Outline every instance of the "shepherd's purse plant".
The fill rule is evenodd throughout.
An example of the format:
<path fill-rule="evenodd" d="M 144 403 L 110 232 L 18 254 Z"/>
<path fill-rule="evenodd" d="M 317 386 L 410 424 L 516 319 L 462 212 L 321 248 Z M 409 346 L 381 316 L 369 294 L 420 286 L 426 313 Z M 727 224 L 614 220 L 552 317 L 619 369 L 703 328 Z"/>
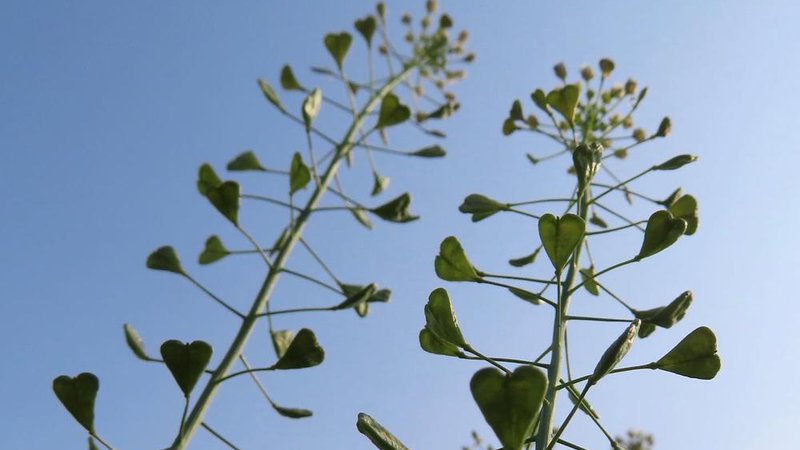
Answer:
<path fill-rule="evenodd" d="M 428 159 L 446 156 L 444 148 L 435 144 L 412 150 L 400 150 L 388 147 L 389 130 L 406 123 L 434 140 L 445 136 L 429 124 L 448 117 L 459 108 L 450 87 L 464 76 L 461 66 L 472 61 L 475 55 L 466 52 L 467 32 L 454 33 L 452 18 L 438 11 L 435 1 L 429 1 L 419 27 L 413 26 L 409 15 L 402 16 L 406 46 L 398 46 L 390 40 L 385 6 L 380 2 L 374 13 L 355 21 L 354 28 L 368 57 L 361 79 L 353 78 L 345 59 L 355 43 L 350 31 L 326 34 L 323 44 L 332 58 L 333 67 L 313 67 L 311 71 L 342 85 L 341 99 L 300 82 L 288 64 L 280 72 L 280 87 L 303 97 L 296 107 L 284 102 L 270 83 L 260 78 L 257 83 L 265 99 L 280 115 L 302 127 L 307 151 L 294 153 L 288 168 L 281 169 L 264 166 L 255 152 L 248 150 L 233 158 L 225 167 L 231 173 L 254 172 L 285 179 L 285 189 L 273 196 L 261 194 L 256 186 L 245 189 L 236 181 L 224 178 L 209 164 L 200 165 L 196 186 L 201 196 L 238 232 L 249 248 L 230 248 L 216 235 L 209 236 L 197 262 L 202 265 L 245 254 L 257 255 L 266 270 L 261 284 L 247 308 L 216 295 L 185 267 L 174 248 L 166 245 L 152 252 L 145 262 L 148 268 L 176 275 L 195 286 L 239 322 L 234 339 L 216 353 L 206 341 L 167 340 L 160 346 L 160 358 L 147 352 L 140 336 L 130 324 L 124 326 L 125 340 L 135 356 L 142 361 L 155 364 L 171 374 L 185 402 L 183 411 L 175 411 L 176 437 L 169 447 L 174 450 L 185 450 L 201 427 L 220 440 L 220 444 L 236 450 L 235 437 L 225 435 L 207 422 L 206 415 L 224 382 L 242 376 L 250 377 L 267 402 L 279 415 L 295 420 L 313 415 L 308 409 L 282 407 L 271 398 L 258 374 L 265 372 L 310 368 L 323 362 L 325 352 L 311 329 L 285 330 L 275 324 L 283 315 L 327 311 L 353 311 L 363 318 L 373 305 L 389 301 L 391 292 L 373 283 L 350 282 L 340 279 L 303 235 L 306 226 L 334 211 L 353 216 L 353 223 L 372 229 L 374 218 L 393 223 L 408 223 L 418 218 L 410 212 L 411 196 L 407 192 L 381 203 L 357 198 L 344 191 L 343 170 L 362 158 L 368 162 L 374 182 L 370 197 L 379 196 L 387 187 L 390 179 L 377 172 L 376 155 L 381 154 Z M 61 375 L 52 382 L 56 397 L 89 435 L 89 448 L 114 448 L 95 426 L 95 400 L 99 387 L 98 376 L 87 372 L 75 376 Z M 260 203 L 283 209 L 287 222 L 267 245 L 257 241 L 240 218 L 240 207 Z M 284 274 L 317 285 L 327 305 L 278 305 L 271 301 L 274 289 Z M 265 323 L 275 351 L 275 361 L 248 361 L 244 351 L 259 323 Z M 341 112 L 349 119 L 338 137 L 320 127 L 320 115 L 327 110 Z M 288 264 L 296 247 L 302 248 L 319 266 L 320 276 L 295 269 Z M 373 64 L 376 57 L 386 65 Z"/>

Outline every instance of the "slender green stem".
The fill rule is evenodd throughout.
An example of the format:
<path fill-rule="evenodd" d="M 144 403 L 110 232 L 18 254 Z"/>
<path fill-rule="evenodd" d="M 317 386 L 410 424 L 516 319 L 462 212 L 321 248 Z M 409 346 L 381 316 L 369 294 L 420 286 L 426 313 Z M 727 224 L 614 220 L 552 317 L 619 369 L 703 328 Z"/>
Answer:
<path fill-rule="evenodd" d="M 281 315 L 295 313 L 317 312 L 334 311 L 338 310 L 334 307 L 306 307 L 304 308 L 297 308 L 281 310 L 277 310 L 261 313 L 256 316 L 261 317 L 269 317 L 277 315 Z"/>
<path fill-rule="evenodd" d="M 270 366 L 270 367 L 253 368 L 249 368 L 244 370 L 238 371 L 217 379 L 216 383 L 221 383 L 230 379 L 246 374 L 261 372 L 275 371 L 275 368 Z"/>
<path fill-rule="evenodd" d="M 504 362 L 514 364 L 531 365 L 545 369 L 549 367 L 547 364 L 543 364 L 535 361 L 531 361 L 512 358 L 487 357 L 487 358 L 497 362 Z M 463 355 L 458 357 L 461 359 L 470 360 L 486 360 L 486 358 Z"/>
<path fill-rule="evenodd" d="M 566 316 L 566 320 L 590 321 L 605 322 L 619 322 L 630 323 L 632 319 L 625 319 L 607 318 L 597 317 L 577 316 L 573 316 L 569 315 L 571 316 Z"/>
<path fill-rule="evenodd" d="M 284 267 L 281 271 L 294 276 L 300 278 L 318 285 L 334 292 L 343 295 L 343 292 L 338 288 L 313 277 Z"/>
<path fill-rule="evenodd" d="M 525 290 L 513 286 L 485 279 L 476 279 L 475 282 L 482 284 L 487 284 L 510 289 Z M 540 294 L 536 294 L 539 300 L 553 307 L 557 307 L 556 303 L 544 297 Z"/>
<path fill-rule="evenodd" d="M 617 212 L 599 203 L 596 203 L 593 205 L 601 209 L 630 224 L 634 226 L 642 232 L 646 231 L 640 225 L 636 225 L 636 222 Z"/>
<path fill-rule="evenodd" d="M 111 450 L 115 450 L 112 446 L 103 439 L 95 432 L 91 432 L 90 435 L 93 438 L 106 448 L 106 449 Z"/>
<path fill-rule="evenodd" d="M 640 260 L 633 258 L 628 260 L 618 263 L 600 271 L 594 274 L 595 279 L 604 274 L 614 270 L 632 263 L 638 262 Z M 574 287 L 569 294 L 573 293 L 582 287 L 586 283 L 582 282 Z"/>
<path fill-rule="evenodd" d="M 550 346 L 545 350 L 535 359 L 534 358 L 534 363 L 538 363 L 540 361 L 551 351 L 552 347 L 553 346 Z"/>
<path fill-rule="evenodd" d="M 606 229 L 592 232 L 585 233 L 587 236 L 598 235 L 617 231 L 633 227 L 637 227 L 648 222 L 647 220 L 643 220 L 637 222 L 622 226 L 619 227 Z"/>
<path fill-rule="evenodd" d="M 636 314 L 637 311 L 633 308 L 626 302 L 624 301 L 618 296 L 608 289 L 603 285 L 595 281 L 598 287 L 605 292 L 614 299 L 627 309 L 633 314 Z"/>
<path fill-rule="evenodd" d="M 179 428 L 179 436 L 183 435 L 184 430 L 184 426 L 186 421 L 187 413 L 188 415 L 189 403 L 189 397 L 187 394 L 185 397 L 185 401 Z"/>
<path fill-rule="evenodd" d="M 511 203 L 506 204 L 506 206 L 511 207 L 522 206 L 534 204 L 547 203 L 572 202 L 575 199 L 567 198 L 553 198 L 549 199 L 545 199 L 528 201 L 521 202 Z"/>
<path fill-rule="evenodd" d="M 533 218 L 539 220 L 540 216 L 533 214 L 520 210 L 513 208 L 509 208 L 504 210 L 522 215 Z"/>
<path fill-rule="evenodd" d="M 239 448 L 237 447 L 224 437 L 209 426 L 207 423 L 203 422 L 201 426 L 218 439 L 230 448 L 234 450 L 239 450 Z"/>
<path fill-rule="evenodd" d="M 595 202 L 604 196 L 633 181 L 649 173 L 655 169 L 655 165 L 638 174 L 624 181 L 620 182 L 616 185 L 610 188 L 609 188 L 592 199 L 592 202 Z"/>
<path fill-rule="evenodd" d="M 337 154 L 331 161 L 321 179 L 298 216 L 285 242 L 279 250 L 274 262 L 274 268 L 269 271 L 253 303 L 249 313 L 245 318 L 231 345 L 225 353 L 215 373 L 207 383 L 190 414 L 187 421 L 185 432 L 173 445 L 172 450 L 185 450 L 204 418 L 220 386 L 218 380 L 226 376 L 242 352 L 254 329 L 260 313 L 264 310 L 279 279 L 281 271 L 275 270 L 283 267 L 302 233 L 313 209 L 317 207 L 337 172 L 343 156 L 352 149 L 353 142 L 361 129 L 368 115 L 377 108 L 383 98 L 416 68 L 416 64 L 407 64 L 401 72 L 393 77 L 383 86 L 373 94 L 349 128 L 341 142 L 337 144 Z"/>
<path fill-rule="evenodd" d="M 506 275 L 491 274 L 479 271 L 478 274 L 482 277 L 493 278 L 514 280 L 531 282 L 545 284 L 554 284 L 556 283 L 550 280 L 532 278 Z"/>
<path fill-rule="evenodd" d="M 501 370 L 508 375 L 511 375 L 511 371 L 500 364 L 497 361 L 482 354 L 470 346 L 465 346 L 467 347 L 463 347 L 465 351 L 472 354 L 481 359 L 493 365 Z"/>
<path fill-rule="evenodd" d="M 210 291 L 204 286 L 188 274 L 184 274 L 184 277 L 201 290 L 211 298 L 226 309 L 242 319 L 246 318 L 243 314 L 234 308 L 226 302 L 214 294 Z"/>
<path fill-rule="evenodd" d="M 553 448 L 575 414 L 592 385 L 588 383 L 584 388 L 577 400 L 562 424 L 558 429 L 551 443 L 546 449 L 549 450 Z"/>
<path fill-rule="evenodd" d="M 253 194 L 240 194 L 240 198 L 244 199 L 248 199 L 261 201 L 274 204 L 298 211 L 302 209 L 301 208 L 294 206 L 289 203 L 276 199 L 266 196 L 259 195 Z"/>
<path fill-rule="evenodd" d="M 655 204 L 661 204 L 660 201 L 644 195 L 638 192 L 630 190 L 626 190 L 632 195 Z M 602 183 L 592 183 L 591 185 L 594 187 L 599 187 L 609 189 L 613 189 L 623 191 L 621 188 L 606 184 Z"/>
<path fill-rule="evenodd" d="M 657 369 L 656 363 L 652 362 L 647 364 L 642 365 L 630 366 L 622 368 L 617 368 L 608 373 L 612 374 L 621 373 L 631 371 L 647 369 Z M 580 383 L 589 379 L 593 376 L 591 375 L 587 375 L 579 378 L 574 379 L 556 386 L 556 389 L 559 390 L 572 385 Z"/>

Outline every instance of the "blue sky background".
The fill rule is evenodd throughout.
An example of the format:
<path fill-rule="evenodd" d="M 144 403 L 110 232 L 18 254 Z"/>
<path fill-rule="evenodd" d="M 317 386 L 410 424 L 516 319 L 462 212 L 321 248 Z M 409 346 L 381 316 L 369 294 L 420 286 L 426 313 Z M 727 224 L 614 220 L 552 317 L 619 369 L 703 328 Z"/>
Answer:
<path fill-rule="evenodd" d="M 467 27 L 478 58 L 458 91 L 463 109 L 443 127 L 450 135 L 446 160 L 379 159 L 382 172 L 393 179 L 388 197 L 411 189 L 421 221 L 405 226 L 380 223 L 369 233 L 344 216 L 312 221 L 307 236 L 345 281 L 378 282 L 394 290 L 393 302 L 376 307 L 366 321 L 350 313 L 283 318 L 280 328 L 313 327 L 329 357 L 319 368 L 262 377 L 277 403 L 315 410 L 315 417 L 297 422 L 275 415 L 244 377 L 222 388 L 208 421 L 244 449 L 372 448 L 353 426 L 358 411 L 370 412 L 414 449 L 460 448 L 473 428 L 494 439 L 468 394 L 468 378 L 482 365 L 423 354 L 416 341 L 428 292 L 439 285 L 431 264 L 442 237 L 456 234 L 480 269 L 513 273 L 504 261 L 536 246 L 535 223 L 516 217 L 496 217 L 475 225 L 455 208 L 471 191 L 510 201 L 543 197 L 569 190 L 564 160 L 534 167 L 524 159 L 524 152 L 548 153 L 550 143 L 528 136 L 501 137 L 499 128 L 512 100 L 555 85 L 551 65 L 563 60 L 572 71 L 607 55 L 616 61 L 618 82 L 632 76 L 651 89 L 638 121 L 652 131 L 665 113 L 673 119 L 673 136 L 647 146 L 616 168 L 625 175 L 680 153 L 697 153 L 702 160 L 682 171 L 654 176 L 635 186 L 660 198 L 679 185 L 700 199 L 701 231 L 660 255 L 608 277 L 607 283 L 636 305 L 653 308 L 689 288 L 696 301 L 680 325 L 637 343 L 626 362 L 645 363 L 657 358 L 695 327 L 705 324 L 716 330 L 724 367 L 713 383 L 658 373 L 621 374 L 601 383 L 589 397 L 611 431 L 641 428 L 656 434 L 657 449 L 790 449 L 800 417 L 800 391 L 791 380 L 798 371 L 795 280 L 800 266 L 796 203 L 798 154 L 799 5 L 792 1 L 621 2 L 442 2 L 460 27 Z M 204 161 L 221 168 L 232 156 L 250 147 L 271 167 L 286 167 L 292 152 L 305 148 L 302 131 L 272 111 L 256 88 L 257 76 L 276 80 L 280 66 L 290 61 L 304 84 L 316 83 L 304 67 L 331 63 L 320 41 L 326 32 L 345 29 L 373 8 L 371 2 L 187 2 L 31 2 L 7 0 L 0 4 L 0 181 L 4 218 L 0 224 L 5 250 L 0 256 L 0 340 L 5 361 L 0 376 L 0 448 L 83 448 L 85 435 L 55 400 L 49 385 L 55 375 L 93 371 L 101 377 L 96 419 L 99 432 L 119 449 L 164 448 L 175 435 L 182 398 L 165 368 L 135 361 L 123 343 L 122 323 L 135 324 L 154 354 L 163 339 L 208 340 L 220 351 L 229 344 L 236 322 L 185 281 L 143 268 L 149 251 L 166 243 L 176 246 L 189 272 L 236 305 L 248 305 L 264 271 L 255 257 L 198 268 L 194 262 L 208 234 L 219 234 L 230 247 L 245 248 L 245 244 L 195 191 L 196 168 Z M 448 284 L 464 332 L 476 347 L 500 356 L 533 357 L 546 347 L 551 315 L 489 287 Z M 571 340 L 577 372 L 586 373 L 621 328 L 602 324 L 577 326 Z M 246 204 L 242 222 L 268 244 L 286 212 L 263 205 Z M 332 304 L 326 293 L 285 278 L 274 297 L 276 306 Z M 599 240 L 594 252 L 603 267 L 638 251 L 639 235 Z M 567 435 L 590 449 L 607 448 L 601 433 L 579 416 Z M 284 182 L 252 175 L 239 178 L 254 193 L 283 192 Z M 582 296 L 574 310 L 622 315 L 611 301 Z M 349 190 L 367 197 L 369 176 L 363 159 L 349 175 Z M 260 328 L 248 353 L 253 361 L 271 359 L 266 329 Z M 429 144 L 430 138 L 402 131 L 393 135 L 393 146 L 412 149 Z M 420 12 L 423 2 L 388 2 L 394 25 L 404 8 Z M 216 449 L 222 446 L 200 431 L 192 449 Z M 356 40 L 348 62 L 355 73 L 363 58 L 363 46 Z M 291 266 L 313 267 L 299 251 Z M 322 81 L 323 89 L 341 98 L 341 89 Z M 284 101 L 296 108 L 300 98 L 284 94 Z M 520 273 L 546 273 L 545 263 Z M 340 121 L 325 123 L 340 135 Z M 339 114 L 324 107 L 323 117 Z"/>

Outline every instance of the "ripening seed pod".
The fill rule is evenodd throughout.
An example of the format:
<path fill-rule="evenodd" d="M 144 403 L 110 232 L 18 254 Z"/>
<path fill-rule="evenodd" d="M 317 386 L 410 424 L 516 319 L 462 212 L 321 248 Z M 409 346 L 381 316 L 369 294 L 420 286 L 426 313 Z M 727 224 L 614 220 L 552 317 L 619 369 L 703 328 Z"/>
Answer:
<path fill-rule="evenodd" d="M 554 66 L 553 69 L 557 77 L 563 81 L 565 81 L 567 76 L 567 70 L 563 62 L 560 62 Z"/>
<path fill-rule="evenodd" d="M 631 95 L 635 93 L 637 87 L 637 83 L 636 81 L 632 79 L 628 79 L 625 84 L 624 88 L 627 95 Z"/>
<path fill-rule="evenodd" d="M 592 69 L 588 65 L 584 65 L 581 69 L 581 76 L 584 80 L 588 82 L 594 78 L 594 73 Z"/>
<path fill-rule="evenodd" d="M 671 131 L 671 121 L 669 117 L 665 117 L 661 122 L 655 135 L 656 137 L 660 137 L 662 138 L 667 136 Z"/>

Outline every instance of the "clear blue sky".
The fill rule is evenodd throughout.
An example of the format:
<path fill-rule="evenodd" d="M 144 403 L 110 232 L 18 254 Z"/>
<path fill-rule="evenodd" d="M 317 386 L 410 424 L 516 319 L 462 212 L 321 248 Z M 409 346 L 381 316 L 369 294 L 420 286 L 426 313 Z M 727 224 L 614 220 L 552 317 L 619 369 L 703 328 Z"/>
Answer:
<path fill-rule="evenodd" d="M 308 237 L 348 281 L 378 281 L 394 290 L 394 298 L 364 321 L 349 313 L 284 319 L 280 327 L 314 327 L 329 356 L 321 367 L 294 373 L 277 373 L 263 378 L 278 403 L 313 409 L 316 417 L 296 422 L 281 418 L 265 407 L 247 379 L 225 386 L 208 420 L 245 449 L 371 448 L 353 426 L 359 410 L 371 413 L 415 449 L 454 449 L 468 442 L 470 429 L 492 436 L 468 394 L 469 376 L 482 365 L 436 357 L 419 351 L 416 340 L 428 291 L 441 285 L 431 266 L 441 238 L 457 234 L 480 268 L 511 272 L 504 260 L 523 254 L 537 242 L 533 223 L 501 216 L 476 225 L 455 210 L 466 193 L 479 192 L 506 200 L 534 199 L 566 187 L 563 162 L 533 167 L 524 160 L 525 151 L 546 153 L 549 143 L 527 137 L 503 138 L 498 130 L 512 100 L 555 84 L 550 67 L 562 59 L 573 70 L 607 55 L 616 61 L 619 81 L 630 75 L 651 88 L 640 121 L 652 130 L 664 114 L 672 116 L 674 134 L 618 167 L 622 174 L 686 151 L 699 154 L 700 162 L 675 174 L 641 183 L 641 189 L 661 198 L 679 184 L 701 200 L 701 231 L 661 255 L 608 280 L 632 302 L 657 307 L 687 288 L 695 292 L 695 303 L 679 326 L 636 344 L 627 361 L 641 364 L 657 357 L 702 323 L 717 331 L 724 366 L 715 382 L 702 382 L 659 373 L 623 374 L 599 386 L 590 398 L 611 431 L 639 428 L 655 433 L 659 449 L 793 449 L 800 412 L 800 391 L 792 380 L 798 369 L 799 311 L 793 281 L 800 267 L 796 204 L 798 155 L 799 5 L 787 0 L 757 3 L 748 1 L 581 2 L 442 2 L 459 26 L 468 27 L 478 59 L 458 90 L 463 108 L 447 125 L 449 158 L 435 161 L 380 160 L 383 172 L 393 178 L 390 195 L 412 189 L 421 221 L 404 227 L 380 223 L 374 232 L 361 231 L 348 216 L 311 224 Z M 148 251 L 166 243 L 176 246 L 193 274 L 236 304 L 245 305 L 261 280 L 257 259 L 200 267 L 192 263 L 209 233 L 243 246 L 233 231 L 195 192 L 196 166 L 207 161 L 220 167 L 242 149 L 253 148 L 268 165 L 285 166 L 292 152 L 304 148 L 302 132 L 272 111 L 256 89 L 256 77 L 275 79 L 282 64 L 291 62 L 301 79 L 313 84 L 305 66 L 330 63 L 321 43 L 324 32 L 344 29 L 372 8 L 372 2 L 195 1 L 71 2 L 6 0 L 0 4 L 0 177 L 4 250 L 0 257 L 0 340 L 5 361 L 0 376 L 0 448 L 83 448 L 85 435 L 55 400 L 49 386 L 54 375 L 93 371 L 102 378 L 97 410 L 98 430 L 119 449 L 164 448 L 177 428 L 182 399 L 164 368 L 135 361 L 123 343 L 121 324 L 134 323 L 154 353 L 163 339 L 206 339 L 220 349 L 228 344 L 235 323 L 183 280 L 143 268 Z M 543 348 L 550 312 L 530 307 L 499 292 L 474 286 L 449 285 L 464 330 L 474 344 L 490 353 L 532 357 Z M 573 337 L 577 370 L 590 371 L 596 355 L 620 330 L 607 326 L 588 326 Z M 325 304 L 324 292 L 286 281 L 275 295 L 276 304 Z M 251 204 L 246 217 L 266 242 L 284 212 Z M 593 449 L 606 448 L 601 434 L 579 417 L 569 436 Z M 269 358 L 268 337 L 262 328 L 251 356 Z M 404 7 L 420 12 L 423 1 L 388 3 L 395 21 Z M 251 175 L 244 184 L 266 192 L 278 186 Z M 192 448 L 217 449 L 221 446 L 202 432 Z M 611 242 L 595 251 L 612 259 L 622 243 Z M 403 137 L 394 144 L 420 147 L 429 141 Z M 363 160 L 353 176 L 365 176 Z"/>

